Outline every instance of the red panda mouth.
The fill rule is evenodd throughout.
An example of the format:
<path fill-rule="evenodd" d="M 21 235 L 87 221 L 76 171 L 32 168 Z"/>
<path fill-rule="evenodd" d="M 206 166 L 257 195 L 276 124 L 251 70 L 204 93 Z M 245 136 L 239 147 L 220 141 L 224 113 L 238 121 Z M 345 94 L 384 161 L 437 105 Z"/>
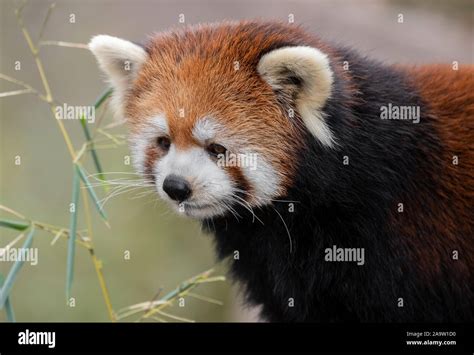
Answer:
<path fill-rule="evenodd" d="M 185 214 L 189 217 L 200 219 L 211 218 L 215 216 L 224 214 L 226 211 L 226 209 L 218 204 L 205 203 L 201 204 L 195 203 L 184 202 L 177 206 L 180 212 Z"/>
<path fill-rule="evenodd" d="M 215 206 L 211 204 L 201 204 L 185 202 L 182 204 L 185 210 L 188 209 L 200 210 L 201 209 L 213 208 Z"/>

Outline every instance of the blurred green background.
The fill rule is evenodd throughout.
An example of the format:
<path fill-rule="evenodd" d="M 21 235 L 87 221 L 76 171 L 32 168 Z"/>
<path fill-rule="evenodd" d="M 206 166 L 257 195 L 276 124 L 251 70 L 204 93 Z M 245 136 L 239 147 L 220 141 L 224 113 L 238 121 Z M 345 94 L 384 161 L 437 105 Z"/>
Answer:
<path fill-rule="evenodd" d="M 231 1 L 122 1 L 61 0 L 57 2 L 44 33 L 43 40 L 87 43 L 94 34 L 108 34 L 139 42 L 153 32 L 179 25 L 178 14 L 185 14 L 186 24 L 229 19 L 274 18 L 286 21 L 291 13 L 296 21 L 324 38 L 355 47 L 361 52 L 389 63 L 473 62 L 473 1 Z M 108 230 L 93 212 L 95 251 L 104 264 L 104 274 L 115 311 L 132 304 L 149 300 L 163 287 L 162 295 L 173 289 L 182 281 L 211 267 L 216 263 L 211 237 L 202 234 L 198 223 L 175 215 L 153 196 L 136 199 L 133 193 L 112 198 L 106 206 L 112 228 Z M 32 94 L 0 98 L 0 204 L 10 207 L 33 219 L 68 227 L 72 174 L 71 162 L 62 137 L 47 105 Z M 18 321 L 108 321 L 107 314 L 95 272 L 87 250 L 77 247 L 73 295 L 76 299 L 76 308 L 67 307 L 65 303 L 66 243 L 62 239 L 51 247 L 52 236 L 38 231 L 33 246 L 39 248 L 39 262 L 37 266 L 24 265 L 12 290 L 11 298 Z M 92 105 L 105 86 L 92 55 L 85 49 L 44 46 L 40 53 L 54 96 L 58 102 L 73 105 Z M 0 72 L 26 82 L 44 91 L 32 56 L 17 24 L 14 11 L 20 1 L 0 0 Z M 183 308 L 174 307 L 172 312 L 198 321 L 236 321 L 256 319 L 255 313 L 242 307 L 238 296 L 239 288 L 227 281 L 201 285 L 195 292 L 223 301 L 223 307 L 189 298 Z M 35 40 L 51 1 L 31 0 L 24 10 L 24 21 Z M 133 171 L 122 162 L 129 153 L 125 145 L 117 148 L 98 151 L 105 172 Z M 85 140 L 78 120 L 64 121 L 77 150 Z M 0 248 L 12 240 L 18 233 L 0 228 Z M 0 92 L 18 90 L 18 86 L 0 79 Z M 0 272 L 6 275 L 11 266 L 9 262 L 0 262 Z M 226 264 L 217 266 L 216 274 L 226 274 Z M 404 24 L 397 23 L 397 16 L 401 12 L 404 16 Z M 19 155 L 22 160 L 21 166 L 14 165 L 14 158 Z M 85 228 L 84 216 L 79 214 L 80 228 Z M 95 169 L 88 158 L 87 170 L 92 173 Z M 123 259 L 126 249 L 132 254 L 130 260 Z M 15 71 L 15 61 L 21 61 L 21 70 Z M 115 132 L 126 133 L 125 127 L 120 127 Z M 70 14 L 75 15 L 75 23 L 70 22 Z M 0 320 L 6 319 L 0 311 Z"/>

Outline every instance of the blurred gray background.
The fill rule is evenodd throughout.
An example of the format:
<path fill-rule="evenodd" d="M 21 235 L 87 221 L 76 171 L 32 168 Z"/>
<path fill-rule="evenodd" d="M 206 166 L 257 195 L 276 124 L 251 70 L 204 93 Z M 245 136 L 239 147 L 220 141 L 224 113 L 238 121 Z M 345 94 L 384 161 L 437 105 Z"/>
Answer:
<path fill-rule="evenodd" d="M 60 0 L 51 16 L 43 36 L 44 40 L 87 43 L 94 34 L 108 34 L 139 42 L 153 32 L 177 26 L 179 14 L 185 14 L 186 24 L 234 19 L 269 18 L 286 21 L 292 13 L 296 21 L 326 39 L 354 47 L 362 53 L 389 63 L 422 63 L 458 61 L 462 63 L 473 63 L 473 1 L 466 0 L 374 1 L 365 0 L 315 1 L 248 1 L 162 1 Z M 112 199 L 106 206 L 112 228 L 107 230 L 94 212 L 94 238 L 97 256 L 103 261 L 105 277 L 115 309 L 151 299 L 161 287 L 164 294 L 174 288 L 182 281 L 216 264 L 211 237 L 203 235 L 197 223 L 175 215 L 153 197 L 137 198 L 130 194 Z M 72 171 L 70 159 L 57 126 L 46 104 L 32 94 L 0 98 L 0 203 L 16 210 L 33 219 L 63 226 L 68 226 Z M 76 270 L 73 293 L 76 298 L 76 308 L 65 306 L 66 244 L 63 239 L 51 246 L 51 235 L 38 231 L 33 244 L 39 248 L 39 265 L 24 265 L 12 291 L 12 301 L 18 321 L 108 321 L 107 315 L 98 283 L 88 252 L 78 246 L 76 256 Z M 105 87 L 93 57 L 87 50 L 48 46 L 42 48 L 40 53 L 55 99 L 73 105 L 91 105 Z M 34 61 L 13 15 L 18 1 L 0 0 L 0 72 L 19 79 L 41 90 L 42 86 Z M 243 308 L 238 297 L 239 286 L 228 281 L 202 285 L 196 292 L 223 301 L 223 306 L 190 299 L 182 309 L 173 308 L 172 312 L 199 321 L 236 321 L 256 319 L 254 313 Z M 25 22 L 35 40 L 51 0 L 30 1 L 24 10 Z M 133 171 L 122 162 L 129 149 L 123 147 L 98 151 L 106 172 Z M 78 121 L 64 121 L 77 149 L 83 143 L 83 135 Z M 0 246 L 6 245 L 17 233 L 0 228 Z M 0 92 L 20 89 L 17 85 L 0 80 Z M 5 276 L 11 267 L 10 263 L 0 262 L 0 270 Z M 226 264 L 217 266 L 216 274 L 225 274 Z M 13 160 L 16 155 L 22 156 L 22 165 L 16 166 Z M 131 251 L 131 259 L 127 261 L 123 257 L 125 249 Z M 397 14 L 404 14 L 404 24 L 397 23 Z M 21 71 L 14 71 L 14 62 L 21 61 Z M 80 215 L 80 228 L 84 228 L 84 216 Z M 69 21 L 71 13 L 75 15 L 75 24 Z M 88 171 L 94 172 L 93 165 L 86 164 Z M 0 311 L 0 320 L 5 320 L 4 314 Z M 124 127 L 116 131 L 125 133 Z"/>

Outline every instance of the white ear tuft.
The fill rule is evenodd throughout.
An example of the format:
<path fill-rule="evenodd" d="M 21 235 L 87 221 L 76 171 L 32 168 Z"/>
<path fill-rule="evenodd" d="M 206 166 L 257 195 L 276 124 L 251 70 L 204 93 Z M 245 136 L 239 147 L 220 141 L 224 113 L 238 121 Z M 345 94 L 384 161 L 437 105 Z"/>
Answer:
<path fill-rule="evenodd" d="M 100 67 L 107 76 L 114 90 L 112 101 L 112 106 L 121 117 L 122 115 L 123 98 L 126 92 L 132 83 L 143 63 L 148 59 L 148 55 L 144 49 L 138 45 L 126 40 L 106 35 L 99 35 L 92 38 L 89 44 L 89 48 L 96 57 Z"/>
<path fill-rule="evenodd" d="M 330 67 L 328 56 L 315 48 L 303 46 L 296 46 L 292 47 L 286 47 L 274 50 L 262 56 L 258 65 L 257 69 L 262 78 L 276 91 L 281 91 L 287 95 L 294 96 L 296 107 L 308 130 L 324 145 L 331 147 L 334 143 L 334 138 L 324 118 L 322 108 L 331 94 L 333 81 L 333 73 Z"/>
<path fill-rule="evenodd" d="M 141 66 L 146 60 L 148 56 L 145 50 L 141 47 L 129 41 L 106 35 L 100 35 L 93 37 L 89 44 L 89 48 L 96 57 L 102 70 L 108 75 L 113 85 L 120 85 L 125 84 L 137 73 Z"/>

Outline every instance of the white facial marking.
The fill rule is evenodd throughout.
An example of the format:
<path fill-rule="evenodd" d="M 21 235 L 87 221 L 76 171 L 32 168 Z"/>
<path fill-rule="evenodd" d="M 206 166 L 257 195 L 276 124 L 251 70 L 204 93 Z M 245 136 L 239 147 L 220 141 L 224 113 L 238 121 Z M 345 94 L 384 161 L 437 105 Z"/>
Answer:
<path fill-rule="evenodd" d="M 169 130 L 165 116 L 162 113 L 144 121 L 145 122 L 138 132 L 130 136 L 129 140 L 132 157 L 132 161 L 135 168 L 139 173 L 143 174 L 145 173 L 146 153 L 150 145 L 154 143 L 155 139 L 161 136 L 169 135 Z"/>
<path fill-rule="evenodd" d="M 251 149 L 247 148 L 248 144 L 243 140 L 232 139 L 225 135 L 226 131 L 224 127 L 211 117 L 204 117 L 196 122 L 193 129 L 193 134 L 196 139 L 202 143 L 212 139 L 217 139 L 219 144 L 223 145 L 230 150 L 230 154 L 235 156 L 241 154 L 251 157 L 252 155 L 257 157 L 255 164 L 250 165 L 246 164 L 239 166 L 244 176 L 248 181 L 252 187 L 254 200 L 257 204 L 262 205 L 269 202 L 269 199 L 276 196 L 278 189 L 280 179 L 271 164 L 266 161 L 262 154 L 256 153 Z"/>
<path fill-rule="evenodd" d="M 237 184 L 226 170 L 226 165 L 218 164 L 202 146 L 195 146 L 184 150 L 177 149 L 171 140 L 170 149 L 160 158 L 154 162 L 153 171 L 157 191 L 160 197 L 172 205 L 177 212 L 183 212 L 189 216 L 196 218 L 206 218 L 224 214 L 229 212 L 229 207 L 236 203 L 239 199 L 235 197 Z M 276 197 L 279 191 L 280 176 L 269 161 L 261 154 L 252 149 L 245 138 L 236 139 L 230 135 L 219 122 L 209 116 L 195 122 L 192 133 L 196 140 L 204 144 L 211 140 L 215 141 L 229 149 L 229 154 L 250 156 L 254 158 L 252 164 L 232 165 L 238 167 L 251 187 L 251 195 L 245 195 L 247 201 L 253 206 L 269 204 L 271 199 Z M 161 136 L 169 136 L 169 129 L 166 118 L 162 113 L 145 120 L 142 124 L 141 129 L 130 137 L 132 160 L 137 171 L 144 174 L 147 161 L 146 153 L 150 146 L 154 145 L 157 138 Z M 163 189 L 163 182 L 168 175 L 176 175 L 187 180 L 191 187 L 192 193 L 189 199 L 180 204 L 170 198 Z"/>
<path fill-rule="evenodd" d="M 205 144 L 209 140 L 215 138 L 218 133 L 222 131 L 222 127 L 213 119 L 209 117 L 205 117 L 198 120 L 194 125 L 192 133 L 196 140 L 198 140 L 201 144 Z"/>
<path fill-rule="evenodd" d="M 203 218 L 224 213 L 226 210 L 225 203 L 229 203 L 232 196 L 233 188 L 233 184 L 226 172 L 217 166 L 204 149 L 200 147 L 195 147 L 184 150 L 177 150 L 175 146 L 171 145 L 170 149 L 164 157 L 155 163 L 155 177 L 156 187 L 160 196 L 164 199 L 168 201 L 179 211 L 179 204 L 175 201 L 171 200 L 163 189 L 163 181 L 169 175 L 173 174 L 181 177 L 185 179 L 190 183 L 192 190 L 192 194 L 190 198 L 183 203 L 185 213 L 192 217 Z"/>
<path fill-rule="evenodd" d="M 252 194 L 254 195 L 256 204 L 261 205 L 270 204 L 270 199 L 275 198 L 278 194 L 280 179 L 276 171 L 271 164 L 261 154 L 248 152 L 251 154 L 256 154 L 257 158 L 256 167 L 246 166 L 242 167 L 242 172 L 252 187 Z"/>
<path fill-rule="evenodd" d="M 160 114 L 160 115 L 155 116 L 154 115 L 150 121 L 151 126 L 156 129 L 157 138 L 159 136 L 169 136 L 169 129 L 168 124 L 164 115 Z"/>

